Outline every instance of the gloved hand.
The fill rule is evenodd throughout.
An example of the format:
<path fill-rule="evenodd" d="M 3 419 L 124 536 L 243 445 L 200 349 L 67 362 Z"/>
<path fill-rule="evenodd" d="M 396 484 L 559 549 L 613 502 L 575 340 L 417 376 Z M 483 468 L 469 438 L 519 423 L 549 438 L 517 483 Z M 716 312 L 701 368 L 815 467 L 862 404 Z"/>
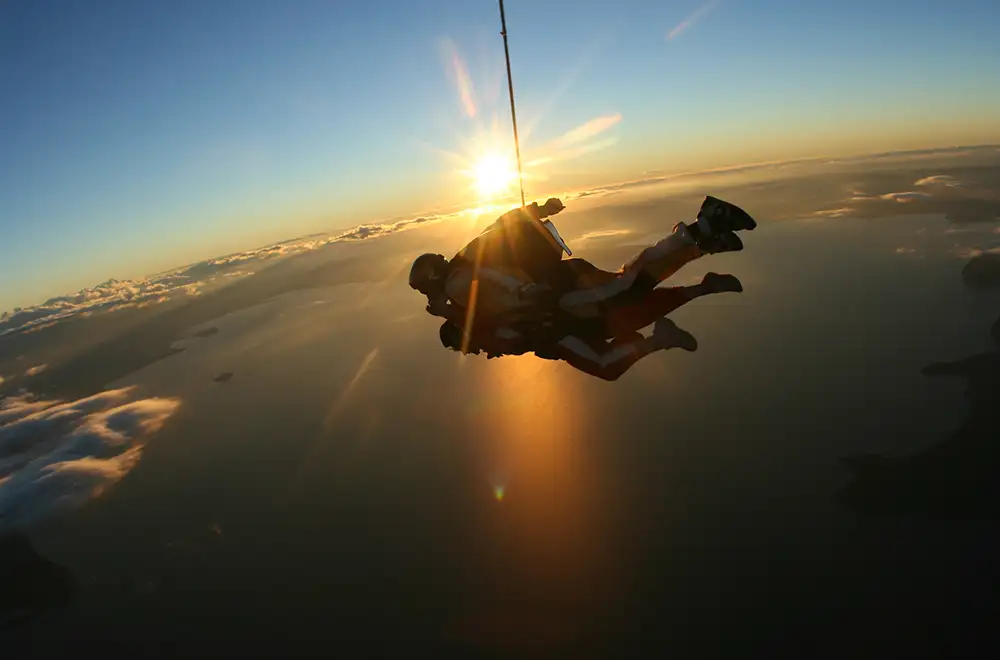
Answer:
<path fill-rule="evenodd" d="M 425 309 L 429 314 L 443 318 L 447 318 L 449 311 L 448 297 L 443 296 L 437 296 L 428 299 L 428 303 Z"/>
<path fill-rule="evenodd" d="M 552 216 L 564 210 L 565 206 L 558 198 L 549 198 L 542 207 L 542 212 L 541 217 L 544 218 Z"/>

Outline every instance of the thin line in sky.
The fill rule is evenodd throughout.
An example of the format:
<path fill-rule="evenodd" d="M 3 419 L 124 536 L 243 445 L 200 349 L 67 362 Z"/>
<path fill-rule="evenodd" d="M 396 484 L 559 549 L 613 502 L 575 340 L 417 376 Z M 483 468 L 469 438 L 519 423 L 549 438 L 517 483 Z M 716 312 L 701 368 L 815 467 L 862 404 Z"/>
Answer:
<path fill-rule="evenodd" d="M 688 17 L 668 32 L 667 39 L 671 40 L 681 35 L 696 23 L 706 16 L 719 4 L 717 0 L 709 0 Z"/>

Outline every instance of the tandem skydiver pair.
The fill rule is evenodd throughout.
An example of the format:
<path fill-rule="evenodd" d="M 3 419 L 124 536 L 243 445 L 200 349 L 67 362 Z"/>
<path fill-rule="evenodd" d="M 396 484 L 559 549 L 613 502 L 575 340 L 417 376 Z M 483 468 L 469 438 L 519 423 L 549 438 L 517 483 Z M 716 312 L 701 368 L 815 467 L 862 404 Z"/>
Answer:
<path fill-rule="evenodd" d="M 414 261 L 409 276 L 409 286 L 428 297 L 427 312 L 445 319 L 438 333 L 444 347 L 469 354 L 485 353 L 488 358 L 529 353 L 545 359 L 563 360 L 586 373 L 608 380 L 616 380 L 634 363 L 652 352 L 674 348 L 696 351 L 697 340 L 665 316 L 690 300 L 712 294 L 743 291 L 740 281 L 732 275 L 708 273 L 700 284 L 686 287 L 657 287 L 686 264 L 707 255 L 743 250 L 743 244 L 736 232 L 756 229 L 756 221 L 740 207 L 710 196 L 704 200 L 693 223 L 678 222 L 669 236 L 642 250 L 616 272 L 605 271 L 580 258 L 562 258 L 569 251 L 549 218 L 565 209 L 561 201 L 553 198 L 540 205 L 535 203 L 512 210 L 499 218 L 449 260 L 439 254 L 423 254 Z M 646 338 L 637 331 L 651 324 L 655 326 L 652 335 Z"/>

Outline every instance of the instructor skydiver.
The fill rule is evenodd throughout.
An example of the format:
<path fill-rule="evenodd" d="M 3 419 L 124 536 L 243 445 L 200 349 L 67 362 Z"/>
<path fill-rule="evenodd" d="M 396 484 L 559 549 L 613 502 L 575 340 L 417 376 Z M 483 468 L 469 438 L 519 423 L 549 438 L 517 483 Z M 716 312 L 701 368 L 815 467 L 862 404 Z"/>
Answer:
<path fill-rule="evenodd" d="M 655 287 L 685 264 L 707 254 L 742 250 L 743 246 L 735 231 L 754 230 L 756 222 L 739 207 L 710 196 L 704 200 L 694 224 L 677 223 L 672 234 L 642 251 L 616 272 L 603 271 L 584 259 L 561 259 L 561 249 L 553 238 L 550 242 L 530 219 L 558 213 L 564 207 L 559 200 L 549 200 L 542 208 L 536 204 L 505 214 L 450 261 L 438 254 L 423 254 L 414 261 L 409 276 L 410 287 L 428 296 L 428 310 L 446 300 L 468 310 L 474 319 L 530 317 L 544 307 L 554 307 L 581 317 L 599 317 L 606 307 L 622 297 L 640 296 Z M 529 246 L 524 252 L 519 251 L 526 241 Z"/>

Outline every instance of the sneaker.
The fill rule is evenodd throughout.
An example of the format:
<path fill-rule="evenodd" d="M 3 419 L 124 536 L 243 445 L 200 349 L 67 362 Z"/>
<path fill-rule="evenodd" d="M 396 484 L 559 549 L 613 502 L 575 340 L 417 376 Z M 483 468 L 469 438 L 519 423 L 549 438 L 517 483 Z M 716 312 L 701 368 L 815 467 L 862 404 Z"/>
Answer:
<path fill-rule="evenodd" d="M 696 242 L 701 250 L 705 253 L 712 254 L 741 251 L 745 248 L 742 241 L 736 233 L 730 231 L 721 233 L 706 235 L 699 233 L 696 237 Z"/>
<path fill-rule="evenodd" d="M 740 207 L 711 196 L 706 196 L 700 209 L 697 218 L 699 226 L 710 234 L 719 234 L 725 232 L 741 231 L 746 230 L 751 231 L 755 229 L 757 225 L 756 221 Z"/>
<path fill-rule="evenodd" d="M 661 349 L 665 350 L 673 348 L 683 348 L 684 350 L 694 352 L 698 347 L 698 343 L 695 337 L 686 331 L 680 328 L 672 321 L 665 316 L 655 322 L 652 335 Z"/>
<path fill-rule="evenodd" d="M 721 274 L 709 272 L 704 277 L 701 284 L 705 286 L 715 293 L 731 292 L 738 293 L 743 292 L 743 287 L 741 282 L 736 276 L 729 274 Z"/>

